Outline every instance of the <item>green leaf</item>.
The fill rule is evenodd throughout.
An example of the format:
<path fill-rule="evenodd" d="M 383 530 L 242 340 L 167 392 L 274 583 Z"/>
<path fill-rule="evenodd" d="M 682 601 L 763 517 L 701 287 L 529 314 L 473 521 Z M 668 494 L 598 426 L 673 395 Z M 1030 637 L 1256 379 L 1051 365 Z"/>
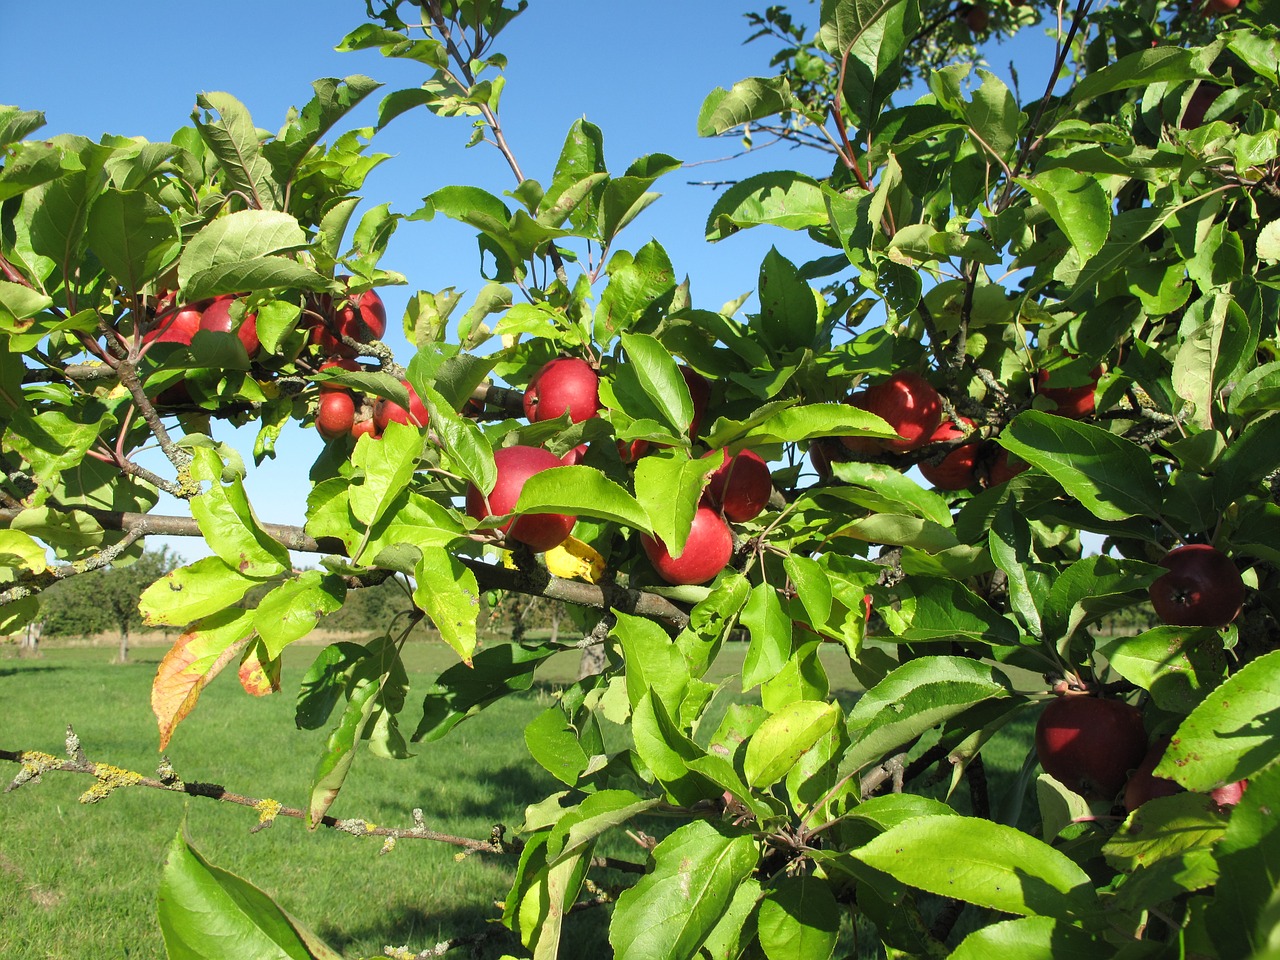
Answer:
<path fill-rule="evenodd" d="M 480 609 L 479 588 L 474 574 L 453 552 L 442 547 L 421 546 L 422 556 L 415 569 L 416 584 L 413 595 L 414 603 L 428 615 L 441 636 L 458 654 L 464 662 L 470 663 L 477 644 L 477 625 Z"/>
<path fill-rule="evenodd" d="M 826 625 L 831 615 L 833 600 L 833 586 L 821 562 L 794 554 L 789 554 L 784 560 L 784 568 L 809 618 L 810 624 L 816 628 L 821 628 Z"/>
<path fill-rule="evenodd" d="M 108 190 L 95 201 L 88 218 L 86 239 L 90 248 L 110 274 L 129 292 L 139 292 L 146 283 L 156 277 L 179 252 L 179 238 L 177 228 L 161 206 L 152 198 L 143 192 Z"/>
<path fill-rule="evenodd" d="M 1187 323 L 1196 325 L 1183 340 L 1174 359 L 1172 384 L 1178 395 L 1194 404 L 1194 421 L 1206 429 L 1212 428 L 1217 396 L 1223 384 L 1256 349 L 1258 337 L 1244 311 L 1230 295 L 1218 294 L 1192 305 L 1187 312 Z"/>
<path fill-rule="evenodd" d="M 1257 485 L 1274 468 L 1268 466 L 1280 441 L 1280 415 L 1273 414 L 1250 423 L 1219 458 L 1213 474 L 1213 502 L 1215 511 L 1225 510 Z"/>
<path fill-rule="evenodd" d="M 793 171 L 772 171 L 755 175 L 739 181 L 724 192 L 713 206 L 706 222 L 706 239 L 711 242 L 719 241 L 741 230 L 762 225 L 770 225 L 792 230 L 827 226 L 828 218 L 825 197 L 819 183 L 809 176 Z"/>
<path fill-rule="evenodd" d="M 950 960 L 989 960 L 993 957 L 1003 957 L 1012 960 L 1099 960 L 1112 954 L 1114 950 L 1096 936 L 1078 927 L 1047 917 L 1026 917 L 1015 920 L 1001 921 L 982 928 L 968 935 L 950 955 Z"/>
<path fill-rule="evenodd" d="M 145 624 L 181 626 L 236 604 L 249 589 L 261 581 L 246 576 L 217 557 L 208 557 L 169 573 L 146 589 L 141 595 L 139 607 Z"/>
<path fill-rule="evenodd" d="M 759 329 L 765 344 L 774 350 L 784 353 L 811 346 L 817 334 L 819 319 L 818 307 L 814 292 L 804 280 L 799 277 L 796 266 L 771 247 L 760 268 L 758 293 L 760 301 Z"/>
<path fill-rule="evenodd" d="M 1137 515 L 1155 518 L 1160 517 L 1160 492 L 1148 454 L 1139 445 L 1096 426 L 1037 411 L 1025 411 L 1013 420 L 998 438 L 1002 446 L 1050 476 L 1101 521 L 1120 520 Z"/>
<path fill-rule="evenodd" d="M 261 153 L 258 132 L 247 109 L 239 100 L 226 92 L 197 93 L 193 122 L 201 137 L 218 161 L 226 178 L 226 190 L 241 190 L 259 210 L 246 212 L 260 212 L 278 209 L 280 200 L 281 186 L 274 180 L 270 165 Z M 201 121 L 199 110 L 217 112 L 218 120 Z"/>
<path fill-rule="evenodd" d="M 350 671 L 368 652 L 364 646 L 353 642 L 338 642 L 327 645 L 316 657 L 304 675 L 300 684 L 295 711 L 295 724 L 300 729 L 317 729 L 325 723 L 343 696 Z"/>
<path fill-rule="evenodd" d="M 768 788 L 784 776 L 799 761 L 800 757 L 832 729 L 840 715 L 840 708 L 835 704 L 809 700 L 793 702 L 773 714 L 761 724 L 748 742 L 743 762 L 744 773 L 749 785 L 760 788 Z"/>
<path fill-rule="evenodd" d="M 395 673 L 401 675 L 397 679 L 402 683 L 404 670 L 396 645 L 384 637 L 368 645 L 366 656 L 356 663 L 349 672 L 346 691 L 347 704 L 337 724 L 330 732 L 324 751 L 314 770 L 308 812 L 308 824 L 312 830 L 317 827 L 336 799 L 354 760 L 356 744 L 368 733 L 370 721 L 381 707 L 380 701 L 384 687 Z"/>
<path fill-rule="evenodd" d="M 1099 645 L 1099 650 L 1106 658 L 1111 670 L 1150 693 L 1156 705 L 1164 710 L 1186 715 L 1225 677 L 1227 661 L 1221 640 L 1216 629 L 1175 626 L 1160 626 L 1133 637 L 1119 637 Z"/>
<path fill-rule="evenodd" d="M 335 124 L 382 84 L 363 75 L 354 75 L 343 78 L 322 78 L 311 83 L 315 94 L 283 131 L 281 137 L 265 145 L 261 150 L 272 166 L 275 182 L 288 183 L 307 154 Z"/>
<path fill-rule="evenodd" d="M 1045 636 L 1051 639 L 1068 638 L 1087 623 L 1116 610 L 1132 606 L 1136 595 L 1141 595 L 1151 583 L 1166 571 L 1156 565 L 1096 555 L 1083 558 L 1060 571 L 1043 603 L 1045 619 Z"/>
<path fill-rule="evenodd" d="M 185 246 L 178 265 L 179 284 L 185 297 L 190 300 L 243 289 L 232 286 L 220 289 L 214 280 L 220 268 L 242 267 L 259 262 L 268 256 L 298 249 L 306 244 L 306 236 L 298 221 L 287 213 L 264 210 L 244 210 L 218 217 L 202 228 Z M 197 281 L 201 276 L 209 278 Z"/>
<path fill-rule="evenodd" d="M 248 576 L 265 579 L 288 571 L 292 565 L 286 547 L 269 536 L 257 522 L 239 476 L 233 476 L 229 484 L 223 485 L 219 480 L 223 472 L 223 463 L 212 448 L 200 448 L 196 451 L 192 474 L 196 479 L 209 481 L 208 490 L 191 499 L 191 510 L 210 549 L 228 565 Z"/>
<path fill-rule="evenodd" d="M 1013 645 L 1019 641 L 1020 632 L 1014 623 L 999 613 L 962 583 L 952 579 L 915 575 L 898 587 L 899 603 L 896 609 L 886 604 L 879 605 L 878 609 L 893 633 L 904 640 L 916 642 L 964 639 L 988 644 Z"/>
<path fill-rule="evenodd" d="M 720 466 L 721 458 L 716 456 L 691 459 L 684 450 L 676 449 L 669 451 L 657 451 L 640 459 L 636 464 L 635 487 L 639 494 L 639 503 L 650 519 L 653 533 L 665 545 L 672 558 L 681 556 L 708 477 Z"/>
<path fill-rule="evenodd" d="M 368 436 L 360 437 L 351 455 L 352 467 L 361 472 L 360 481 L 350 486 L 350 506 L 353 517 L 368 527 L 376 524 L 388 511 L 400 496 L 413 476 L 422 448 L 422 436 L 418 429 L 408 425 L 390 422 L 379 439 Z M 360 556 L 352 556 L 353 561 L 360 561 Z"/>
<path fill-rule="evenodd" d="M 16 332 L 27 329 L 31 326 L 30 319 L 53 305 L 53 299 L 22 284 L 0 281 L 0 330 L 7 332 Z"/>
<path fill-rule="evenodd" d="M 285 646 L 305 636 L 314 629 L 321 617 L 341 608 L 346 592 L 345 582 L 337 575 L 327 575 L 318 570 L 308 570 L 281 583 L 259 601 L 254 617 L 254 626 L 265 644 L 270 658 L 278 657 Z"/>
<path fill-rule="evenodd" d="M 1207 849 L 1213 846 L 1226 829 L 1227 819 L 1211 797 L 1195 793 L 1181 793 L 1170 796 L 1153 798 L 1140 806 L 1101 849 L 1111 867 L 1124 872 L 1130 872 L 1151 866 L 1161 860 L 1177 858 L 1198 848 Z"/>
<path fill-rule="evenodd" d="M 852 773 L 942 722 L 958 715 L 982 701 L 1009 696 L 1008 681 L 994 667 L 962 657 L 926 656 L 903 663 L 863 695 L 848 714 L 847 725 L 852 746 L 841 761 L 841 773 Z"/>
<path fill-rule="evenodd" d="M 553 468 L 536 473 L 525 482 L 516 506 L 515 513 L 559 513 L 583 517 L 590 517 L 620 523 L 642 532 L 652 532 L 648 514 L 629 493 L 598 470 L 580 465 Z"/>
<path fill-rule="evenodd" d="M 794 100 L 789 84 L 784 77 L 753 77 L 736 82 L 729 91 L 719 86 L 706 97 L 700 109 L 697 124 L 698 135 L 705 137 L 718 135 L 742 124 L 773 116 L 792 108 Z"/>
<path fill-rule="evenodd" d="M 577 809 L 565 814 L 556 824 L 547 838 L 547 855 L 550 863 L 559 862 L 575 854 L 606 830 L 620 826 L 658 805 L 657 799 L 643 799 L 626 790 L 611 789 L 598 791 L 586 797 Z"/>
<path fill-rule="evenodd" d="M 1225 833 L 1213 851 L 1221 871 L 1214 897 L 1206 914 L 1206 925 L 1220 956 L 1248 956 L 1265 945 L 1271 932 L 1267 908 L 1280 882 L 1280 820 L 1274 812 L 1280 808 L 1280 765 L 1272 765 L 1253 778 L 1239 803 L 1233 808 Z"/>
<path fill-rule="evenodd" d="M 6 573 L 0 583 L 8 582 L 10 573 L 17 568 L 28 574 L 41 574 L 47 569 L 46 551 L 44 547 L 38 543 L 27 533 L 10 529 L 0 529 L 0 568 Z"/>
<path fill-rule="evenodd" d="M 681 826 L 653 849 L 654 869 L 618 897 L 609 935 L 617 960 L 691 960 L 730 906 L 737 887 L 748 879 L 759 858 L 753 839 L 720 825 L 699 821 Z"/>
<path fill-rule="evenodd" d="M 751 638 L 742 669 L 742 689 L 746 691 L 778 674 L 790 657 L 792 650 L 792 624 L 783 607 L 775 589 L 766 582 L 754 586 L 741 616 L 741 623 L 748 629 Z"/>
<path fill-rule="evenodd" d="M 1124 56 L 1113 64 L 1091 72 L 1077 84 L 1071 93 L 1071 101 L 1075 106 L 1113 91 L 1145 86 L 1162 81 L 1179 82 L 1198 75 L 1198 52 L 1174 46 L 1161 45 Z"/>
<path fill-rule="evenodd" d="M 185 828 L 178 830 L 166 856 L 158 893 L 158 918 L 169 960 L 222 960 L 229 957 L 253 957 L 265 960 L 340 960 L 340 956 L 281 908 L 269 895 L 241 878 L 207 862 L 184 836 Z"/>
<path fill-rule="evenodd" d="M 423 717 L 413 736 L 414 740 L 438 740 L 460 722 L 513 692 L 528 690 L 532 684 L 534 671 L 540 663 L 560 649 L 558 645 L 525 645 L 509 643 L 488 646 L 475 653 L 470 664 L 459 663 L 443 671 L 424 698 Z"/>
<path fill-rule="evenodd" d="M 689 668 L 684 658 L 663 629 L 653 621 L 624 613 L 615 609 L 616 624 L 610 634 L 618 640 L 624 657 L 626 689 L 631 706 L 635 708 L 648 691 L 652 690 L 662 703 L 677 712 L 683 700 L 691 678 Z"/>
<path fill-rule="evenodd" d="M 706 756 L 706 752 L 681 731 L 662 702 L 652 691 L 646 691 L 632 712 L 632 732 L 636 753 L 674 802 L 683 805 L 691 805 L 718 795 L 722 790 L 688 765 Z"/>
<path fill-rule="evenodd" d="M 717 422 L 707 442 L 713 446 L 723 446 L 740 439 L 753 446 L 771 443 L 792 442 L 798 443 L 818 437 L 829 436 L 864 436 L 888 439 L 898 437 L 897 433 L 878 416 L 845 404 L 833 403 L 823 403 L 798 406 L 789 406 L 771 413 L 759 422 L 746 421 L 747 430 L 722 426 L 722 420 Z"/>
<path fill-rule="evenodd" d="M 1045 210 L 1074 247 L 1082 261 L 1087 261 L 1101 250 L 1109 234 L 1111 223 L 1111 206 L 1109 198 L 1099 182 L 1092 176 L 1065 168 L 1053 168 L 1041 172 L 1030 178 L 1017 178 L 1016 182 L 1027 190 Z"/>
<path fill-rule="evenodd" d="M 678 435 L 686 434 L 693 417 L 693 406 L 688 387 L 669 351 L 655 338 L 649 335 L 622 333 L 621 340 L 631 368 L 643 389 L 667 423 Z"/>
<path fill-rule="evenodd" d="M 825 878 L 810 876 L 785 876 L 777 880 L 760 903 L 758 921 L 758 934 L 761 946 L 768 960 L 826 960 L 833 954 L 838 940 L 842 911 L 833 894 L 830 882 Z"/>
<path fill-rule="evenodd" d="M 1275 728 L 1280 719 L 1280 651 L 1272 651 L 1247 664 L 1208 695 L 1179 726 L 1155 772 L 1156 776 L 1175 780 L 1189 790 L 1205 792 L 1220 786 L 1253 776 L 1280 756 L 1280 732 Z"/>
<path fill-rule="evenodd" d="M 951 897 L 1007 913 L 1029 916 L 1039 915 L 1066 921 L 1078 921 L 1101 911 L 1089 876 L 1063 853 L 1017 829 L 978 818 L 946 816 L 917 818 L 898 824 L 851 853 L 854 858 L 906 884 L 945 897 Z"/>
<path fill-rule="evenodd" d="M 580 776 L 587 767 L 589 759 L 578 739 L 576 732 L 560 706 L 554 704 L 535 717 L 524 729 L 524 740 L 530 754 L 535 761 L 559 780 L 570 786 L 575 786 Z"/>
<path fill-rule="evenodd" d="M 849 46 L 840 48 L 841 55 L 848 50 L 848 57 L 837 57 L 843 64 L 843 97 L 859 128 L 870 128 L 875 124 L 884 106 L 898 90 L 902 81 L 902 55 L 908 43 L 920 30 L 920 10 L 917 2 L 901 2 L 885 5 L 884 15 L 867 22 L 865 29 L 860 30 Z M 869 18 L 878 12 L 863 4 Z M 831 26 L 824 15 L 824 31 Z"/>

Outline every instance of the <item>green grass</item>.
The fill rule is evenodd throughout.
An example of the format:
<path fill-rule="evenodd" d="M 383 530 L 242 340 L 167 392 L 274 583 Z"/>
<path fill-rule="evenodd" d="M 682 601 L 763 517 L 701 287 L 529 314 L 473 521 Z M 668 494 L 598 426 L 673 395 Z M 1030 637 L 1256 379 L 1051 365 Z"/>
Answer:
<path fill-rule="evenodd" d="M 388 855 L 380 856 L 381 841 L 326 831 L 308 832 L 301 822 L 282 818 L 271 829 L 249 833 L 257 818 L 251 809 L 142 789 L 121 789 L 94 806 L 77 802 L 92 780 L 55 773 L 0 798 L 0 954 L 6 960 L 162 958 L 165 950 L 155 919 L 155 898 L 163 856 L 185 816 L 191 841 L 212 862 L 254 882 L 349 958 L 377 957 L 387 944 L 422 950 L 443 939 L 490 930 L 515 864 L 497 856 L 455 859 L 456 848 L 426 841 L 403 841 Z M 462 836 L 487 837 L 493 823 L 521 824 L 525 806 L 558 790 L 556 780 L 527 758 L 522 729 L 576 673 L 576 657 L 562 654 L 539 670 L 539 682 L 529 694 L 492 706 L 437 743 L 413 745 L 417 756 L 404 762 L 383 761 L 362 750 L 332 813 L 388 825 L 410 825 L 412 808 L 421 807 L 431 828 Z M 163 647 L 140 647 L 128 665 L 113 665 L 109 648 L 49 648 L 41 660 L 0 659 L 0 749 L 40 749 L 61 756 L 66 725 L 73 725 L 90 757 L 151 775 L 158 761 L 156 728 L 148 693 Z M 292 722 L 296 686 L 318 647 L 300 647 L 287 652 L 282 694 L 258 700 L 245 695 L 230 674 L 208 686 L 193 714 L 179 726 L 167 753 L 182 778 L 220 783 L 235 791 L 305 808 L 309 779 L 327 731 L 298 731 Z M 606 957 L 605 911 L 589 911 L 574 918 L 561 955 Z M 1023 761 L 1027 731 L 1019 729 L 985 753 L 993 781 L 1007 780 Z M 414 644 L 405 653 L 417 689 L 455 659 L 441 644 Z M 844 699 L 855 697 L 855 685 L 839 650 L 823 651 L 834 690 Z M 742 651 L 730 646 L 715 666 L 723 677 L 740 669 Z M 478 956 L 495 957 L 514 948 L 503 930 Z M 621 834 L 607 843 L 607 852 L 641 859 Z M 0 779 L 7 782 L 17 768 L 3 763 Z M 404 725 L 415 724 L 413 691 Z"/>

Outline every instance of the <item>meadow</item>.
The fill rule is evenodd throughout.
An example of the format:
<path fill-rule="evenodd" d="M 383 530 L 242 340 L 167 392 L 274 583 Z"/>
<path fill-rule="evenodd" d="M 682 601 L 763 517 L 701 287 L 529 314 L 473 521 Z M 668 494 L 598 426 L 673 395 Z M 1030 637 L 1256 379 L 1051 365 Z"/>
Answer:
<path fill-rule="evenodd" d="M 272 828 L 251 833 L 257 814 L 246 808 L 139 788 L 121 789 L 93 806 L 78 801 L 92 781 L 85 777 L 51 773 L 43 781 L 0 796 L 0 956 L 7 960 L 66 960 L 91 955 L 97 960 L 164 958 L 165 952 L 156 917 L 156 891 L 165 851 L 184 822 L 190 841 L 208 860 L 257 884 L 347 958 L 381 957 L 387 944 L 421 952 L 448 938 L 491 933 L 474 951 L 464 946 L 448 956 L 496 957 L 521 950 L 504 930 L 493 928 L 515 864 L 509 858 L 481 855 L 457 858 L 457 848 L 427 841 L 403 841 L 384 856 L 381 841 L 324 830 L 309 832 L 300 821 L 279 819 Z M 391 826 L 411 826 L 413 808 L 422 808 L 428 827 L 457 835 L 486 838 L 495 822 L 514 828 L 524 820 L 524 807 L 558 789 L 552 777 L 527 758 L 522 729 L 577 673 L 577 655 L 564 654 L 543 665 L 529 694 L 494 705 L 458 726 L 441 742 L 414 745 L 410 761 L 383 761 L 362 750 L 332 813 Z M 62 756 L 66 726 L 73 725 L 89 757 L 151 775 L 158 761 L 156 728 L 148 693 L 164 646 L 135 646 L 130 664 L 112 664 L 112 646 L 47 646 L 40 659 L 0 658 L 0 749 L 38 749 Z M 165 752 L 181 778 L 222 784 L 232 790 L 305 808 L 309 778 L 327 732 L 296 730 L 293 715 L 297 683 L 320 647 L 300 644 L 286 651 L 282 693 L 259 700 L 245 695 L 230 672 L 210 685 Z M 562 956 L 608 956 L 605 909 L 575 914 Z M 993 780 L 1016 773 L 1026 754 L 1028 729 L 1023 723 L 983 752 Z M 421 685 L 455 660 L 441 643 L 414 643 L 405 649 L 410 677 Z M 835 694 L 851 702 L 858 690 L 840 649 L 824 655 Z M 620 834 L 600 851 L 641 862 L 643 853 Z M 743 651 L 730 644 L 716 663 L 722 677 L 739 670 Z M 18 767 L 0 763 L 0 779 L 7 783 Z"/>

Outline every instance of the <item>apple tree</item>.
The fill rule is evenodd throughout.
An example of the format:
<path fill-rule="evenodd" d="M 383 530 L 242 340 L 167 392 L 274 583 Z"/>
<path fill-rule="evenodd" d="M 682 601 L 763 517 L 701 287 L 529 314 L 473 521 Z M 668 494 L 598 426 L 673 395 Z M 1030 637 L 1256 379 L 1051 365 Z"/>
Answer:
<path fill-rule="evenodd" d="M 152 690 L 162 750 L 180 722 L 197 723 L 200 690 L 233 664 L 249 694 L 276 692 L 283 653 L 359 591 L 399 575 L 411 585 L 413 623 L 428 618 L 459 660 L 436 678 L 407 675 L 403 617 L 374 642 L 325 648 L 303 680 L 298 718 L 331 731 L 309 785 L 308 823 L 334 825 L 346 776 L 377 776 L 357 753 L 406 758 L 410 739 L 430 749 L 481 709 L 524 690 L 553 653 L 585 651 L 583 675 L 524 730 L 530 756 L 564 787 L 529 799 L 520 829 L 469 843 L 512 864 L 501 919 L 532 957 L 555 957 L 572 934 L 574 904 L 604 904 L 618 958 L 830 957 L 854 923 L 895 956 L 1245 957 L 1274 951 L 1280 851 L 1280 634 L 1276 622 L 1280 471 L 1280 10 L 1265 1 L 824 0 L 818 11 L 773 7 L 749 18 L 777 71 L 709 92 L 696 123 L 707 137 L 782 136 L 810 168 L 753 174 L 706 198 L 707 241 L 730 244 L 745 229 L 800 232 L 812 245 L 807 260 L 765 255 L 753 301 L 701 304 L 657 238 L 628 249 L 619 239 L 681 162 L 658 152 L 611 167 L 598 126 L 574 122 L 553 169 L 526 170 L 502 132 L 503 30 L 517 30 L 524 3 L 379 0 L 341 46 L 414 62 L 423 84 L 379 95 L 378 129 L 413 110 L 507 158 L 511 182 L 435 189 L 416 211 L 358 210 L 362 181 L 379 162 L 376 131 L 341 127 L 378 84 L 362 75 L 316 81 L 312 99 L 266 135 L 231 93 L 202 93 L 190 122 L 164 144 L 123 137 L 33 139 L 41 115 L 14 107 L 0 111 L 0 408 L 1 630 L 19 630 L 47 585 L 139 555 L 147 534 L 200 536 L 212 555 L 171 572 L 142 595 L 145 621 L 181 629 Z M 383 262 L 398 223 L 448 217 L 474 228 L 482 270 L 477 294 L 418 290 L 402 318 L 388 318 L 377 289 L 408 281 Z M 305 528 L 260 520 L 244 491 L 244 457 L 268 458 L 283 431 L 316 428 L 328 442 L 307 476 Z M 514 594 L 568 603 L 576 630 L 476 647 L 480 601 Z M 179 840 L 170 858 L 160 922 L 170 945 L 195 943 L 218 913 L 176 894 L 213 870 Z M 975 45 L 1035 28 L 1056 37 L 1057 58 L 1022 74 L 1044 88 L 1023 94 L 975 63 Z M 985 775 L 983 747 L 1018 724 L 1036 725 L 1020 775 L 998 792 Z M 247 918 L 300 957 L 326 948 L 245 893 Z M 628 863 L 595 856 L 596 843 L 641 821 L 656 833 Z M 1127 636 L 1097 636 L 1099 622 L 1152 601 L 1161 625 Z M 831 696 L 824 646 L 837 649 L 866 693 L 849 705 Z M 746 650 L 734 684 L 709 681 L 716 660 L 740 639 Z M 257 425 L 253 451 L 238 452 L 218 436 L 223 423 Z M 6 750 L 28 777 L 78 763 Z M 399 321 L 414 354 L 397 358 L 381 339 Z M 160 490 L 189 506 L 186 515 L 158 515 Z M 294 572 L 288 551 L 316 553 L 320 567 Z"/>

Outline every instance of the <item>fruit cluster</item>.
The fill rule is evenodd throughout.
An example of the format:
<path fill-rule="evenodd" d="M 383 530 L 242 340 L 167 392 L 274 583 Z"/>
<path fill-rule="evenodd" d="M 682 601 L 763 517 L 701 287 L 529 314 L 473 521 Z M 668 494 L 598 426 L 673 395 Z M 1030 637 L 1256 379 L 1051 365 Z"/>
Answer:
<path fill-rule="evenodd" d="M 722 459 L 720 465 L 710 474 L 683 551 L 674 558 L 663 541 L 642 534 L 640 544 L 658 576 L 670 584 L 700 584 L 712 579 L 729 564 L 733 551 L 733 536 L 728 523 L 744 523 L 754 519 L 765 508 L 773 489 L 769 467 L 759 455 L 747 449 L 732 454 L 718 448 L 703 455 Z M 575 425 L 600 415 L 600 375 L 590 363 L 579 358 L 559 357 L 544 364 L 530 380 L 523 397 L 523 410 L 531 424 L 565 417 Z M 466 498 L 467 515 L 479 521 L 511 513 L 529 476 L 554 467 L 580 464 L 590 449 L 584 442 L 558 457 L 543 448 L 520 445 L 508 446 L 495 452 L 496 484 L 487 497 L 473 485 L 469 485 Z M 524 514 L 499 528 L 507 537 L 542 552 L 566 540 L 577 518 L 559 514 Z M 711 396 L 710 382 L 691 369 L 682 365 L 679 369 L 691 395 L 692 415 L 688 428 L 689 436 L 696 440 Z M 652 451 L 649 440 L 616 441 L 618 456 L 629 465 Z"/>

